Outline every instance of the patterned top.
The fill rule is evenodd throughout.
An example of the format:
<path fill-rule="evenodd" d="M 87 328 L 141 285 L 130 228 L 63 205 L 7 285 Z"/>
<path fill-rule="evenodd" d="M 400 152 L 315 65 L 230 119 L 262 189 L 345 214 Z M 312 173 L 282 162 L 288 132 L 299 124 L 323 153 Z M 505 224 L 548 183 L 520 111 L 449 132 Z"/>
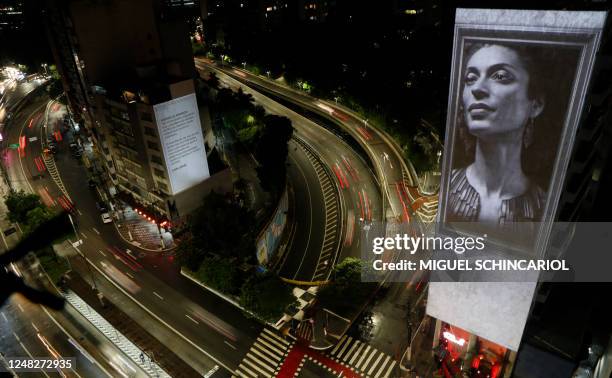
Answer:
<path fill-rule="evenodd" d="M 447 221 L 459 221 L 474 222 L 478 221 L 480 206 L 480 197 L 478 193 L 469 183 L 466 176 L 466 168 L 454 169 L 451 174 L 450 191 L 448 202 Z M 513 222 L 540 222 L 546 201 L 546 193 L 541 188 L 534 184 L 531 184 L 526 192 L 519 196 L 510 199 L 502 200 L 501 210 L 498 223 L 501 225 Z"/>

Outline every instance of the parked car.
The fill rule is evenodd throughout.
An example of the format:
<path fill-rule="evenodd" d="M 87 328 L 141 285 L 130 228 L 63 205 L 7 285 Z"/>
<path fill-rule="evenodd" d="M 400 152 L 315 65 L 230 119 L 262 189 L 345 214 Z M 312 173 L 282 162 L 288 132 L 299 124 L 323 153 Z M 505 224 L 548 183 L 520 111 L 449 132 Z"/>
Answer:
<path fill-rule="evenodd" d="M 108 212 L 106 212 L 101 214 L 101 218 L 104 224 L 113 222 L 112 221 L 112 218 Z"/>
<path fill-rule="evenodd" d="M 105 203 L 101 201 L 97 201 L 96 204 L 97 209 L 101 212 L 106 213 L 107 211 L 106 205 Z"/>

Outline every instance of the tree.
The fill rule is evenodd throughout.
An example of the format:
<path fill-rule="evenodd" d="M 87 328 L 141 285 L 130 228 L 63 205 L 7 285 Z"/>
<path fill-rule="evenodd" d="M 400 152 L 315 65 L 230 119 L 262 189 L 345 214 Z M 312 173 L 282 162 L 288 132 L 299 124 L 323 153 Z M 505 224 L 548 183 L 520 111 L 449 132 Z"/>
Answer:
<path fill-rule="evenodd" d="M 238 294 L 240 287 L 240 272 L 237 265 L 233 259 L 217 257 L 209 257 L 204 259 L 197 273 L 198 278 L 203 282 L 213 288 L 225 293 L 234 294 Z"/>
<path fill-rule="evenodd" d="M 183 266 L 187 268 L 192 271 L 197 271 L 205 257 L 202 251 L 197 248 L 192 237 L 182 241 L 178 246 L 175 254 L 176 256 L 176 262 L 179 266 Z"/>
<path fill-rule="evenodd" d="M 202 206 L 194 212 L 191 222 L 191 230 L 195 247 L 201 249 L 204 254 L 228 257 L 236 257 L 245 262 L 253 262 L 255 258 L 255 240 L 253 227 L 255 223 L 253 215 L 247 210 L 218 193 L 212 191 L 204 200 Z"/>
<path fill-rule="evenodd" d="M 257 274 L 249 278 L 241 288 L 240 303 L 244 308 L 256 314 L 265 321 L 274 322 L 278 320 L 283 314 L 285 309 L 296 302 L 296 299 L 292 292 L 291 287 L 284 282 L 277 276 L 269 272 L 262 274 Z"/>
<path fill-rule="evenodd" d="M 27 212 L 26 217 L 26 233 L 28 233 L 32 230 L 37 228 L 49 220 L 53 218 L 53 213 L 43 206 L 41 205 Z"/>
<path fill-rule="evenodd" d="M 255 155 L 260 165 L 257 171 L 260 182 L 263 189 L 274 194 L 279 194 L 284 186 L 286 174 L 286 162 L 288 154 L 288 143 L 292 136 L 293 132 L 293 128 L 291 122 L 287 117 L 275 115 L 266 115 L 264 118 L 264 126 L 262 130 L 256 146 Z"/>
<path fill-rule="evenodd" d="M 370 295 L 375 287 L 375 283 L 361 282 L 361 273 L 363 266 L 362 261 L 357 258 L 347 257 L 334 268 L 331 282 L 321 287 L 317 294 L 317 297 L 321 306 L 331 309 L 332 311 L 341 312 L 349 310 L 355 306 L 360 306 Z"/>
<path fill-rule="evenodd" d="M 218 77 L 216 73 L 215 72 L 211 72 L 207 81 L 206 81 L 208 85 L 212 88 L 217 89 L 219 89 L 220 82 Z"/>
<path fill-rule="evenodd" d="M 9 212 L 8 217 L 10 221 L 25 224 L 27 223 L 27 216 L 28 212 L 38 207 L 42 206 L 39 196 L 34 194 L 28 194 L 23 191 L 16 192 L 12 191 L 5 199 L 5 204 Z"/>

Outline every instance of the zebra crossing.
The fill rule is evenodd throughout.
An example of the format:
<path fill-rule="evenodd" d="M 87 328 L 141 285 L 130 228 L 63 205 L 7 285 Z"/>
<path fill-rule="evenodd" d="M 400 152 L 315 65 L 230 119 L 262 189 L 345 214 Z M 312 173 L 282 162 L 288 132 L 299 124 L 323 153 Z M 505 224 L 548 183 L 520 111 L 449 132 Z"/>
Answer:
<path fill-rule="evenodd" d="M 232 378 L 245 378 L 276 377 L 284 359 L 293 345 L 293 343 L 285 340 L 269 329 L 264 328 L 239 365 Z"/>
<path fill-rule="evenodd" d="M 329 353 L 333 359 L 354 369 L 359 373 L 366 377 L 375 378 L 382 378 L 395 377 L 391 374 L 397 369 L 397 361 L 393 359 L 388 355 L 367 344 L 355 339 L 350 336 L 344 335 L 333 349 Z"/>
<path fill-rule="evenodd" d="M 64 185 L 57 168 L 54 158 L 51 156 L 43 156 L 43 162 L 47 169 L 53 180 L 59 188 L 66 198 L 72 201 Z"/>

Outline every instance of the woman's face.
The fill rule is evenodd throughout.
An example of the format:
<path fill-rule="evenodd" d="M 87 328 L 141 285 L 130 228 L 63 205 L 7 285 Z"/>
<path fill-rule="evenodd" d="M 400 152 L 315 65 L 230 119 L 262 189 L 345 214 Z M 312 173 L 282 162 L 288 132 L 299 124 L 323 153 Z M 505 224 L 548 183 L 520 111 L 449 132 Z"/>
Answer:
<path fill-rule="evenodd" d="M 465 111 L 465 119 L 470 133 L 478 137 L 493 136 L 502 136 L 499 134 L 514 134 L 521 135 L 515 131 L 522 129 L 529 117 L 533 116 L 534 104 L 528 97 L 529 76 L 524 65 L 516 52 L 506 47 L 495 45 L 483 47 L 473 54 L 467 63 L 464 79 L 463 104 Z"/>

